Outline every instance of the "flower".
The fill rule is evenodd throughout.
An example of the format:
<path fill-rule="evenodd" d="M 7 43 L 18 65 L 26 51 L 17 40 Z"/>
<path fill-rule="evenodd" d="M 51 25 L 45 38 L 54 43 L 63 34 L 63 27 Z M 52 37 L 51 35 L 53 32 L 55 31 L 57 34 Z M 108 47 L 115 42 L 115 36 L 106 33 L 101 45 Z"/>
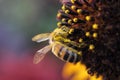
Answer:
<path fill-rule="evenodd" d="M 74 0 L 62 0 L 63 7 L 62 5 L 61 9 L 58 12 L 57 17 L 58 23 L 58 27 L 64 26 L 74 29 L 72 33 L 67 36 L 67 38 L 79 44 L 85 43 L 83 44 L 86 44 L 82 47 L 71 47 L 78 51 L 82 52 L 82 59 L 80 62 L 85 65 L 88 71 L 88 73 L 92 75 L 93 74 L 101 75 L 103 76 L 105 80 L 118 80 L 118 79 L 120 75 L 120 11 L 119 9 L 120 5 L 120 1 L 116 0 Z"/>
<path fill-rule="evenodd" d="M 77 64 L 66 63 L 63 69 L 63 73 L 62 73 L 63 76 L 66 79 L 70 78 L 69 80 L 103 80 L 103 77 L 102 76 L 96 77 L 96 75 L 93 76 L 91 76 L 87 73 L 86 66 L 84 64 L 78 63 Z M 70 77 L 71 77 L 71 78 Z"/>

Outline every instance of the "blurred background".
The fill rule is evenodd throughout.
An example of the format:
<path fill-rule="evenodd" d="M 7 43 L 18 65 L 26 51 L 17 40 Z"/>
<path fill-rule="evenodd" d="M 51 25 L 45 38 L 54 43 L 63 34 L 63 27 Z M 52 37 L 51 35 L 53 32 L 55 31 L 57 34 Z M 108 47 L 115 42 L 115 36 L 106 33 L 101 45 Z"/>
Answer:
<path fill-rule="evenodd" d="M 57 24 L 56 17 L 57 11 L 61 5 L 59 1 L 60 0 L 0 0 L 0 80 L 63 80 L 61 76 L 61 71 L 63 67 L 64 62 L 63 62 L 50 53 L 46 55 L 44 59 L 38 64 L 37 65 L 33 64 L 33 56 L 36 51 L 41 48 L 47 44 L 47 42 L 38 44 L 39 43 L 32 42 L 31 39 L 33 36 L 39 33 L 41 33 L 50 32 L 56 28 L 56 22 Z"/>

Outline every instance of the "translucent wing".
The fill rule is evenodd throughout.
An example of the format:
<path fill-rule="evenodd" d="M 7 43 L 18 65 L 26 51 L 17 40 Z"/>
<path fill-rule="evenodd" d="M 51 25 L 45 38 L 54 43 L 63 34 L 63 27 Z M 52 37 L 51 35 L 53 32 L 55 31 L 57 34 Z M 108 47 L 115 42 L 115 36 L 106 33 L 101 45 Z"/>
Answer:
<path fill-rule="evenodd" d="M 33 37 L 32 40 L 32 41 L 41 42 L 48 40 L 49 38 L 50 33 L 42 33 L 44 34 L 39 34 Z"/>
<path fill-rule="evenodd" d="M 46 46 L 36 52 L 34 56 L 33 63 L 36 64 L 38 63 L 43 59 L 47 52 L 51 50 L 51 46 L 49 45 L 47 46 Z"/>

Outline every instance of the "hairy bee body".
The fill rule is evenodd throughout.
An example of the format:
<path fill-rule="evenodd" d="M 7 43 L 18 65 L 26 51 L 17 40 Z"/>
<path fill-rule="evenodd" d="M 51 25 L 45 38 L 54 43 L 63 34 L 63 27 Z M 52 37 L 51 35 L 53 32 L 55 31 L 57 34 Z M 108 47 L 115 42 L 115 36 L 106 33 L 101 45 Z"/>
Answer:
<path fill-rule="evenodd" d="M 81 57 L 81 53 L 80 53 L 76 50 L 65 45 L 60 43 L 61 42 L 55 42 L 52 46 L 52 50 L 53 54 L 57 56 L 57 57 L 66 62 L 77 63 L 79 60 L 80 62 Z"/>
<path fill-rule="evenodd" d="M 52 35 L 50 41 L 51 46 L 52 44 L 52 51 L 54 55 L 55 55 L 62 60 L 66 62 L 77 63 L 79 60 L 80 62 L 81 56 L 82 54 L 76 50 L 68 46 L 66 43 L 70 44 L 74 46 L 76 45 L 77 46 L 76 44 L 68 39 L 67 38 L 68 35 L 71 30 L 71 29 L 65 26 L 63 26 L 63 27 L 55 29 L 51 35 Z"/>
<path fill-rule="evenodd" d="M 41 61 L 41 60 L 45 55 L 48 51 L 52 49 L 52 53 L 56 56 L 62 60 L 66 62 L 76 63 L 81 60 L 82 53 L 69 46 L 70 45 L 77 47 L 81 47 L 80 46 L 79 44 L 75 42 L 70 40 L 70 39 L 67 38 L 68 34 L 70 34 L 72 30 L 69 28 L 65 26 L 62 27 L 58 28 L 57 28 L 51 33 L 49 33 L 39 34 L 32 38 L 32 40 L 38 42 L 42 42 L 46 40 L 49 40 L 49 45 L 44 47 L 44 48 L 41 49 L 37 51 L 37 52 L 34 57 L 34 63 L 37 63 Z"/>

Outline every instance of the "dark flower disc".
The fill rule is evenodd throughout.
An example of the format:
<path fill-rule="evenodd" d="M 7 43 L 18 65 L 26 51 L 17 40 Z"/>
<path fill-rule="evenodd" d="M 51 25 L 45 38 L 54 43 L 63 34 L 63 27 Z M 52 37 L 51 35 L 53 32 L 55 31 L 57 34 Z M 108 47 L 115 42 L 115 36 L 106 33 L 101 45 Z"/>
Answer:
<path fill-rule="evenodd" d="M 118 0 L 70 0 L 63 1 L 62 5 L 63 4 L 61 8 L 58 12 L 57 17 L 58 22 L 57 25 L 59 27 L 65 26 L 71 28 L 71 31 L 67 37 L 69 39 L 78 43 L 79 44 L 83 43 L 86 45 L 82 47 L 71 47 L 77 50 L 82 52 L 82 58 L 81 62 L 85 64 L 88 70 L 88 73 L 92 75 L 95 73 L 97 73 L 98 77 L 99 75 L 103 75 L 105 80 L 119 80 L 120 72 L 120 1 Z"/>

